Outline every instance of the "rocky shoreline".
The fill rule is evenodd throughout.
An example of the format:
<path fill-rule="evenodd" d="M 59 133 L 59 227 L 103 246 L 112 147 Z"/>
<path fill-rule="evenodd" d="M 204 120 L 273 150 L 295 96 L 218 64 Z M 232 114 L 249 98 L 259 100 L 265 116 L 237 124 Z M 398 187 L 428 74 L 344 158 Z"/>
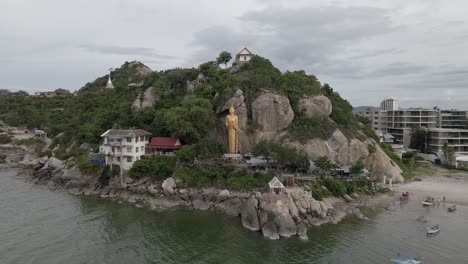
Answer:
<path fill-rule="evenodd" d="M 180 207 L 191 208 L 195 210 L 208 210 L 240 218 L 244 227 L 252 231 L 261 232 L 265 238 L 271 239 L 288 238 L 296 235 L 303 239 L 308 239 L 307 229 L 311 227 L 329 223 L 336 224 L 350 214 L 362 219 L 367 219 L 361 212 L 359 208 L 368 207 L 384 207 L 395 199 L 390 195 L 384 194 L 375 197 L 354 195 L 346 195 L 342 198 L 331 197 L 318 201 L 313 198 L 311 191 L 301 188 L 288 189 L 287 194 L 281 194 L 277 195 L 259 191 L 241 192 L 211 188 L 180 188 L 172 177 L 162 182 L 155 182 L 148 179 L 135 180 L 125 177 L 126 188 L 121 187 L 119 177 L 112 177 L 104 184 L 99 175 L 83 175 L 73 163 L 73 159 L 62 161 L 55 158 L 37 157 L 26 147 L 6 144 L 0 146 L 0 168 L 11 168 L 20 169 L 23 174 L 27 175 L 29 181 L 35 184 L 47 185 L 51 190 L 67 191 L 72 194 L 94 196 L 120 202 L 127 202 L 133 204 L 137 207 L 145 207 L 155 210 L 175 209 Z"/>

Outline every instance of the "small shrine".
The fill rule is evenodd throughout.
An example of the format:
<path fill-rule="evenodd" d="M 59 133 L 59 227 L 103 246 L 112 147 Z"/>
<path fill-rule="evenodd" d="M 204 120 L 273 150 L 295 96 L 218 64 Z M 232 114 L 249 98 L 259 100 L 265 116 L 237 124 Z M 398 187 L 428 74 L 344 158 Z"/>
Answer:
<path fill-rule="evenodd" d="M 277 194 L 284 193 L 284 189 L 285 189 L 284 185 L 280 182 L 276 176 L 272 178 L 272 180 L 267 184 L 269 184 L 270 192 L 271 193 Z"/>
<path fill-rule="evenodd" d="M 110 68 L 109 71 L 109 75 L 108 80 L 106 84 L 106 88 L 109 89 L 115 88 L 114 87 L 114 86 L 111 79 L 111 73 L 113 69 L 114 68 Z"/>

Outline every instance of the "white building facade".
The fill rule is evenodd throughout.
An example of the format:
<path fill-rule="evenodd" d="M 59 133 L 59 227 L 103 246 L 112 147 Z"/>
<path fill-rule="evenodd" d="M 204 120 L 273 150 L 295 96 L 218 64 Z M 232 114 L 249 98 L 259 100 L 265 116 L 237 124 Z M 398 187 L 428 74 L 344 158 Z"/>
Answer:
<path fill-rule="evenodd" d="M 110 165 L 113 164 L 119 165 L 122 169 L 129 170 L 135 161 L 140 160 L 146 151 L 146 146 L 149 141 L 150 133 L 140 129 L 131 129 L 127 130 L 115 129 L 111 129 L 100 135 L 103 139 L 103 143 L 100 147 L 100 152 L 105 155 L 105 162 Z"/>
<path fill-rule="evenodd" d="M 246 48 L 243 48 L 237 55 L 236 53 L 235 63 L 238 65 L 242 65 L 240 64 L 245 63 L 251 60 L 251 58 L 255 55 Z"/>

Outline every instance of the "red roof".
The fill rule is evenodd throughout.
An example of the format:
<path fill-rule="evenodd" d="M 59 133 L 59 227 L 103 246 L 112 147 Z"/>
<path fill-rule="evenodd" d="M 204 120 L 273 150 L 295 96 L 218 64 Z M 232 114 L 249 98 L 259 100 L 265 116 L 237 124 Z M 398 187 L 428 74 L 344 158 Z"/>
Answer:
<path fill-rule="evenodd" d="M 153 148 L 172 149 L 178 149 L 182 146 L 181 145 L 179 141 L 178 138 L 162 137 L 153 137 L 148 145 L 148 147 Z"/>

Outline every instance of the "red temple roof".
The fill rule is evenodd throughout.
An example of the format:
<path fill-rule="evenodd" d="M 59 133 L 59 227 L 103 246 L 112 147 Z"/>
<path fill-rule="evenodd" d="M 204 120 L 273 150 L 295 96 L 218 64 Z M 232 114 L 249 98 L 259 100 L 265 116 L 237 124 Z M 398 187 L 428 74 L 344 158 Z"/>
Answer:
<path fill-rule="evenodd" d="M 177 149 L 181 148 L 181 145 L 179 140 L 177 139 L 179 138 L 161 137 L 153 137 L 148 145 L 148 147 L 152 148 L 169 149 Z"/>

